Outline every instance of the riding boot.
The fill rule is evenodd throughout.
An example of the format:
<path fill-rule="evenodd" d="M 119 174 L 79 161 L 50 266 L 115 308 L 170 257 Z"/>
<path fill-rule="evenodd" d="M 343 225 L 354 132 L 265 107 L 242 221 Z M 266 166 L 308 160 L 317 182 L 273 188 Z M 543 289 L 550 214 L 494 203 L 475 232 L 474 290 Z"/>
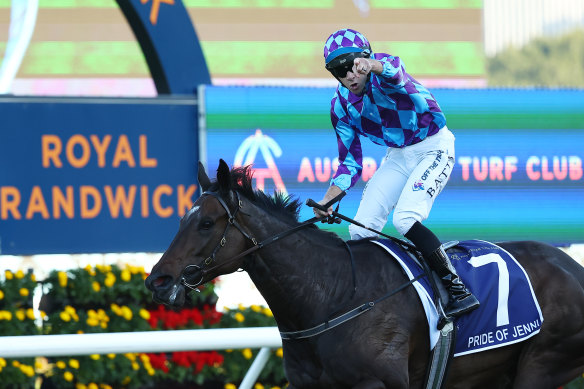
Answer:
<path fill-rule="evenodd" d="M 455 317 L 459 316 L 478 308 L 480 304 L 478 300 L 465 286 L 459 277 L 451 263 L 444 249 L 442 245 L 426 258 L 433 271 L 436 271 L 442 282 L 449 294 L 449 301 L 444 310 L 446 316 Z"/>

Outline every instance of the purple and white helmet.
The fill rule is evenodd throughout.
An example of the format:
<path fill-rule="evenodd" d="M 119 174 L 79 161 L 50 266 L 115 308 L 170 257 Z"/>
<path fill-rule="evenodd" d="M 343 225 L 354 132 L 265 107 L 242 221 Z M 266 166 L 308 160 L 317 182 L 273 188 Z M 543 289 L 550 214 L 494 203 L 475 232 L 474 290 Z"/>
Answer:
<path fill-rule="evenodd" d="M 371 53 L 371 47 L 369 41 L 360 33 L 352 29 L 341 29 L 330 35 L 325 44 L 324 51 L 325 65 L 329 63 L 340 55 L 348 53 L 364 53 L 366 57 Z"/>

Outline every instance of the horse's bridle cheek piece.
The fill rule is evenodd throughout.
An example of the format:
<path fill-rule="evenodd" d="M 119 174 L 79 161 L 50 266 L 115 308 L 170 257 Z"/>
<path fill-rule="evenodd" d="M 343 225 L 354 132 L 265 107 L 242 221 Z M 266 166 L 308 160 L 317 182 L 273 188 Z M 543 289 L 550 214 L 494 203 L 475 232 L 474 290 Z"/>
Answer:
<path fill-rule="evenodd" d="M 259 242 L 253 237 L 248 234 L 235 219 L 237 212 L 244 206 L 237 191 L 233 191 L 236 197 L 238 206 L 232 215 L 224 200 L 215 192 L 205 192 L 202 194 L 207 194 L 215 197 L 226 211 L 228 218 L 228 222 L 224 231 L 221 239 L 208 258 L 197 265 L 188 265 L 181 271 L 181 275 L 180 283 L 189 288 L 195 290 L 202 282 L 206 273 L 209 271 L 209 266 L 214 260 L 218 250 L 226 244 L 226 235 L 229 227 L 233 225 L 246 238 L 254 244 L 249 248 L 216 266 L 215 267 L 224 266 L 250 254 L 255 251 L 260 249 L 267 245 L 279 240 L 321 220 L 320 217 L 314 217 L 284 231 L 273 235 Z M 184 273 L 190 267 L 196 268 L 201 275 L 197 283 L 192 284 L 187 282 Z"/>
<path fill-rule="evenodd" d="M 243 207 L 243 203 L 239 197 L 238 191 L 234 191 L 237 201 L 238 206 L 232 214 L 229 208 L 223 199 L 215 192 L 205 192 L 201 194 L 201 196 L 206 194 L 215 197 L 219 202 L 226 212 L 228 217 L 228 222 L 220 240 L 209 256 L 202 261 L 202 263 L 196 265 L 192 264 L 188 265 L 181 271 L 180 278 L 180 283 L 190 289 L 195 290 L 202 282 L 208 266 L 213 263 L 219 250 L 226 245 L 226 235 L 230 227 L 233 226 L 238 229 L 243 236 L 252 242 L 254 246 L 258 245 L 257 240 L 246 232 L 243 229 L 235 219 L 238 211 Z M 200 274 L 200 279 L 195 283 L 186 282 L 185 271 L 191 267 L 195 268 Z"/>

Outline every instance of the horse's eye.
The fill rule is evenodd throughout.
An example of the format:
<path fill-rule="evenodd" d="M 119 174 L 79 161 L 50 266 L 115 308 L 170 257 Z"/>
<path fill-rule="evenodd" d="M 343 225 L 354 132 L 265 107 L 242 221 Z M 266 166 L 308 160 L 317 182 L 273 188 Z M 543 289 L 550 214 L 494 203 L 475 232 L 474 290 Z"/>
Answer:
<path fill-rule="evenodd" d="M 214 223 L 212 221 L 208 220 L 202 220 L 199 224 L 199 230 L 208 230 L 212 228 Z"/>

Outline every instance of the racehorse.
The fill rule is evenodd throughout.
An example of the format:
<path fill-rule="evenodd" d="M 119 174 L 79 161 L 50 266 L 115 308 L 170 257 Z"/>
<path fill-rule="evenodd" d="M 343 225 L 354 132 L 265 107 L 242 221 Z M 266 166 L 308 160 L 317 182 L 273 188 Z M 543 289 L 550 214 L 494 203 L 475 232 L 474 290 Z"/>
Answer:
<path fill-rule="evenodd" d="M 345 241 L 335 234 L 298 221 L 299 201 L 277 193 L 269 196 L 252 188 L 252 176 L 248 167 L 230 169 L 221 159 L 215 180 L 211 181 L 200 163 L 198 177 L 202 194 L 181 220 L 178 233 L 144 282 L 157 302 L 179 307 L 183 305 L 188 290 L 241 268 L 246 271 L 270 307 L 281 333 L 310 329 L 328 320 L 333 314 L 345 312 L 405 283 L 407 279 L 403 272 L 379 246 L 367 240 Z M 540 333 L 522 342 L 454 358 L 451 363 L 445 388 L 477 388 L 554 389 L 584 373 L 584 268 L 561 250 L 547 244 L 531 241 L 497 243 L 514 256 L 527 272 L 544 318 Z M 284 367 L 290 388 L 423 388 L 430 354 L 428 326 L 419 298 L 411 287 L 405 287 L 367 312 L 315 336 L 283 341 Z"/>

